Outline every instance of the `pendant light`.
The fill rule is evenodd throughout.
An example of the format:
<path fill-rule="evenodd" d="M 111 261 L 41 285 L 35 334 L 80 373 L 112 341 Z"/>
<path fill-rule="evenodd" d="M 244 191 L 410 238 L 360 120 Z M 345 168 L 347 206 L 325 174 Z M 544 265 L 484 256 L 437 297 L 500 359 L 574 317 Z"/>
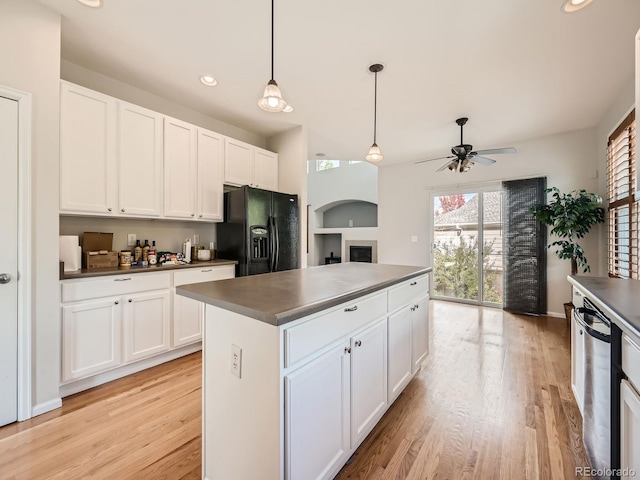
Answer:
<path fill-rule="evenodd" d="M 258 106 L 262 109 L 268 112 L 281 112 L 287 107 L 287 103 L 283 98 L 280 90 L 274 78 L 274 0 L 272 0 L 271 3 L 271 78 L 265 88 L 263 96 L 258 102 Z"/>
<path fill-rule="evenodd" d="M 373 64 L 369 66 L 369 71 L 373 73 L 375 77 L 374 86 L 374 134 L 373 143 L 368 153 L 365 158 L 368 162 L 378 162 L 383 160 L 383 156 L 376 142 L 377 120 L 377 76 L 378 72 L 382 71 L 384 67 L 382 64 Z"/>

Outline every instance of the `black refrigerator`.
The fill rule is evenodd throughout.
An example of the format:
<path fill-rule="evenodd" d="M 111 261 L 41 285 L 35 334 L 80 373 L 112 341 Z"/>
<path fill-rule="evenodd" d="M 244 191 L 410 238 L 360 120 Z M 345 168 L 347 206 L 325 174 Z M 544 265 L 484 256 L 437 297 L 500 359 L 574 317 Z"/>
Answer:
<path fill-rule="evenodd" d="M 299 268 L 299 211 L 297 195 L 274 192 L 246 186 L 224 193 L 224 222 L 217 225 L 217 257 L 237 261 L 236 276 L 244 276 Z"/>

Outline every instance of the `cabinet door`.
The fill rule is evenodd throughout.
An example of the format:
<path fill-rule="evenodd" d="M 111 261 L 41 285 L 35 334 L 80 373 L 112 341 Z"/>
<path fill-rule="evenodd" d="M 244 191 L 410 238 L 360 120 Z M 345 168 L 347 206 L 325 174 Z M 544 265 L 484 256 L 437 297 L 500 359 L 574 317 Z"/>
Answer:
<path fill-rule="evenodd" d="M 107 214 L 115 213 L 116 205 L 116 172 L 115 149 L 116 117 L 116 100 L 111 97 L 62 81 L 61 86 L 60 113 L 60 210 L 67 211 Z"/>
<path fill-rule="evenodd" d="M 412 370 L 414 374 L 418 370 L 428 354 L 429 340 L 429 311 L 428 296 L 425 296 L 417 301 L 412 312 Z"/>
<path fill-rule="evenodd" d="M 120 365 L 121 361 L 120 347 L 121 329 L 121 310 L 120 299 L 112 298 L 85 302 L 62 307 L 62 381 L 67 382 L 105 371 Z"/>
<path fill-rule="evenodd" d="M 297 479 L 314 480 L 327 479 L 334 468 L 343 463 L 350 449 L 349 414 L 350 356 L 348 352 L 349 347 L 345 344 L 331 350 L 319 358 L 285 377 L 285 477 L 292 480 Z"/>
<path fill-rule="evenodd" d="M 640 397 L 631 384 L 624 379 L 621 384 L 621 436 L 620 440 L 621 456 L 620 455 L 622 473 L 621 478 L 626 479 L 634 478 L 636 473 L 640 471 Z"/>
<path fill-rule="evenodd" d="M 254 164 L 254 184 L 256 187 L 268 190 L 277 191 L 278 187 L 278 155 L 272 152 L 257 148 L 255 149 Z"/>
<path fill-rule="evenodd" d="M 384 318 L 351 339 L 351 446 L 355 447 L 370 431 L 375 425 L 386 409 L 387 401 L 387 320 Z"/>
<path fill-rule="evenodd" d="M 165 116 L 164 123 L 164 215 L 168 217 L 181 218 L 195 218 L 197 185 L 196 178 L 197 173 L 196 142 L 196 127 L 192 125 Z"/>
<path fill-rule="evenodd" d="M 142 294 L 126 295 L 123 321 L 124 325 L 124 361 L 129 362 L 160 353 L 169 349 L 169 290 Z"/>
<path fill-rule="evenodd" d="M 163 162 L 162 157 L 163 117 L 158 113 L 124 102 L 119 102 L 118 107 L 118 200 L 119 213 L 127 215 L 160 216 L 162 212 L 162 182 Z"/>
<path fill-rule="evenodd" d="M 233 185 L 253 185 L 254 167 L 254 155 L 255 147 L 240 141 L 234 140 L 229 138 L 225 138 L 225 183 Z"/>
<path fill-rule="evenodd" d="M 223 220 L 223 194 L 224 172 L 224 136 L 212 132 L 200 129 L 198 130 L 197 159 L 198 174 L 197 172 L 198 194 L 197 206 L 198 214 L 198 219 L 221 221 Z"/>
<path fill-rule="evenodd" d="M 173 308 L 173 332 L 172 347 L 178 347 L 196 342 L 202 340 L 202 324 L 204 312 L 204 303 L 179 295 L 175 294 L 173 296 L 174 303 Z"/>
<path fill-rule="evenodd" d="M 412 377 L 412 317 L 414 305 L 406 307 L 388 318 L 388 394 L 389 402 L 392 402 L 402 391 Z"/>
<path fill-rule="evenodd" d="M 583 413 L 584 387 L 584 350 L 585 332 L 575 318 L 572 318 L 571 323 L 571 380 L 573 393 L 581 413 Z"/>

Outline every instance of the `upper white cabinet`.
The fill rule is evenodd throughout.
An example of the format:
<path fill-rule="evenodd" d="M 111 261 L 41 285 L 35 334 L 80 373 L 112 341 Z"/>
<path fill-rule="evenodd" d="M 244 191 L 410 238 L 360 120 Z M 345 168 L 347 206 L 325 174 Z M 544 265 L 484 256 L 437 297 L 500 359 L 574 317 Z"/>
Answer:
<path fill-rule="evenodd" d="M 163 139 L 163 116 L 157 113 L 125 102 L 118 102 L 117 152 L 118 178 L 118 209 L 121 214 L 157 217 L 162 215 Z"/>
<path fill-rule="evenodd" d="M 116 209 L 116 154 L 115 149 L 116 127 L 116 100 L 100 93 L 62 81 L 61 86 L 60 131 L 60 210 L 84 213 L 113 214 Z"/>
<path fill-rule="evenodd" d="M 194 219 L 196 215 L 196 191 L 197 161 L 197 128 L 193 125 L 165 116 L 164 123 L 164 217 Z"/>
<path fill-rule="evenodd" d="M 224 167 L 224 137 L 214 132 L 198 128 L 197 145 L 197 219 L 223 221 L 223 189 Z"/>
<path fill-rule="evenodd" d="M 226 138 L 225 143 L 225 183 L 238 186 L 247 185 L 268 190 L 277 190 L 278 184 L 278 156 L 274 153 L 237 140 Z"/>

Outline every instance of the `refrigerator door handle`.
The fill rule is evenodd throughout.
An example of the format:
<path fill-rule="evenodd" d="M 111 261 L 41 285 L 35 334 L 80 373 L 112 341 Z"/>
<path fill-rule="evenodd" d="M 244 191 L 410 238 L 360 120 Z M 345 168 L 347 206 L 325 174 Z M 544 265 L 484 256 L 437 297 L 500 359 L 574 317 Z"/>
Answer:
<path fill-rule="evenodd" d="M 277 224 L 276 220 L 276 216 L 272 217 L 274 233 L 275 243 L 274 262 L 274 266 L 273 271 L 277 271 L 278 265 L 278 261 L 280 245 L 279 233 Z"/>
<path fill-rule="evenodd" d="M 272 272 L 274 271 L 275 257 L 275 236 L 273 217 L 269 215 L 268 221 L 269 243 L 269 271 Z"/>

